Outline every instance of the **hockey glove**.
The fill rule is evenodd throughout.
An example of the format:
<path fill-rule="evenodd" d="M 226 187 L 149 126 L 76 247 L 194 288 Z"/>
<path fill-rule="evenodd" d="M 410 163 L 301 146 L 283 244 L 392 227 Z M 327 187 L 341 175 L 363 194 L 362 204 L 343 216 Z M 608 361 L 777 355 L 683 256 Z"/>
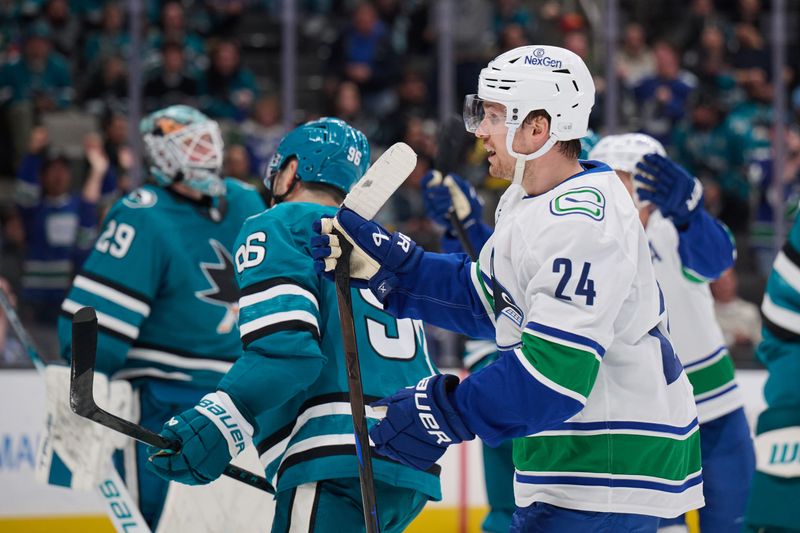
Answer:
<path fill-rule="evenodd" d="M 373 408 L 387 406 L 387 412 L 382 421 L 370 430 L 370 436 L 375 444 L 377 453 L 396 460 L 406 465 L 422 470 L 429 468 L 443 455 L 449 445 L 472 439 L 476 436 L 466 426 L 455 406 L 451 403 L 450 396 L 460 381 L 457 376 L 445 374 L 423 378 L 415 387 L 402 389 L 393 395 L 371 404 Z"/>
<path fill-rule="evenodd" d="M 684 226 L 689 223 L 693 215 L 702 207 L 703 193 L 702 184 L 682 167 L 669 159 L 658 154 L 646 154 L 642 161 L 636 164 L 637 170 L 634 179 L 643 185 L 636 190 L 641 201 L 648 201 L 656 205 L 663 215 L 671 219 L 677 227 Z"/>
<path fill-rule="evenodd" d="M 252 438 L 253 427 L 228 405 L 232 402 L 221 400 L 217 392 L 205 396 L 198 405 L 172 418 L 164 424 L 160 435 L 168 439 L 178 441 L 182 444 L 178 453 L 154 447 L 148 447 L 149 460 L 147 468 L 164 479 L 177 481 L 189 485 L 207 484 L 221 476 L 225 468 L 233 458 L 245 449 L 245 439 Z"/>
<path fill-rule="evenodd" d="M 480 221 L 483 206 L 474 187 L 468 182 L 456 174 L 449 174 L 445 177 L 438 171 L 433 170 L 427 173 L 422 179 L 423 195 L 423 200 L 427 216 L 452 232 L 451 224 L 448 215 L 450 208 L 454 209 L 458 218 L 466 227 Z"/>
<path fill-rule="evenodd" d="M 319 235 L 312 237 L 311 244 L 316 271 L 333 280 L 337 260 L 341 255 L 340 238 L 334 231 L 341 233 L 354 246 L 350 258 L 351 275 L 354 287 L 369 288 L 381 302 L 398 284 L 398 275 L 414 271 L 421 258 L 424 251 L 416 246 L 415 242 L 401 232 L 391 233 L 375 222 L 363 218 L 348 208 L 341 208 L 335 218 L 326 217 L 314 222 L 313 228 Z"/>

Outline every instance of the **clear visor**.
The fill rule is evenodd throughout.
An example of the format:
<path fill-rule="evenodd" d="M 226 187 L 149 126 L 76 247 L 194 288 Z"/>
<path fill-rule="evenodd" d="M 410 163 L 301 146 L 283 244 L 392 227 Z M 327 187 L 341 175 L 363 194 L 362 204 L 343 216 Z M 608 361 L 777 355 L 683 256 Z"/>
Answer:
<path fill-rule="evenodd" d="M 506 132 L 508 128 L 506 124 L 507 113 L 506 108 L 503 104 L 483 100 L 476 94 L 470 94 L 465 97 L 463 109 L 463 117 L 466 130 L 471 133 L 486 135 Z"/>
<path fill-rule="evenodd" d="M 223 157 L 223 143 L 219 129 L 216 123 L 210 121 L 188 126 L 167 135 L 166 139 L 179 163 L 179 167 L 201 168 L 212 170 L 221 169 Z"/>

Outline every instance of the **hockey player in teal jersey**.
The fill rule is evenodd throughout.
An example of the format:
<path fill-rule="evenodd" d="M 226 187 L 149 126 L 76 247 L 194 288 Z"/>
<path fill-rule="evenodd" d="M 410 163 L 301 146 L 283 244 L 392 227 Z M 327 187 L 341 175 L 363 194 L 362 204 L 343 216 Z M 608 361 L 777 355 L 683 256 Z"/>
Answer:
<path fill-rule="evenodd" d="M 63 303 L 59 331 L 62 355 L 70 358 L 70 318 L 81 306 L 93 306 L 97 311 L 99 330 L 96 368 L 114 379 L 130 380 L 143 426 L 156 431 L 171 413 L 194 405 L 202 396 L 213 389 L 242 352 L 237 325 L 238 299 L 232 254 L 235 238 L 246 218 L 264 210 L 264 203 L 254 189 L 237 181 L 219 177 L 222 160 L 222 141 L 217 123 L 188 106 L 172 106 L 147 116 L 140 124 L 149 161 L 151 175 L 156 184 L 147 184 L 116 203 L 110 210 L 97 243 Z M 143 444 L 135 447 L 136 463 L 126 457 L 123 475 L 133 494 L 138 494 L 141 512 L 154 529 L 161 514 L 168 484 L 143 468 L 147 458 Z"/>
<path fill-rule="evenodd" d="M 240 331 L 245 352 L 220 383 L 217 391 L 163 425 L 162 435 L 183 442 L 180 454 L 165 454 L 153 449 L 150 467 L 161 476 L 190 484 L 206 483 L 220 476 L 226 464 L 252 440 L 257 449 L 268 479 L 277 487 L 276 512 L 272 532 L 364 531 L 364 525 L 343 348 L 335 288 L 316 273 L 311 253 L 312 221 L 334 214 L 345 193 L 363 174 L 369 162 L 369 146 L 363 134 L 339 120 L 327 118 L 302 125 L 284 137 L 269 167 L 268 185 L 275 206 L 248 220 L 239 234 L 234 258 L 240 291 Z M 428 355 L 421 322 L 391 317 L 368 290 L 352 289 L 353 311 L 366 400 L 374 400 L 435 372 Z M 402 531 L 430 499 L 441 499 L 437 465 L 419 471 L 383 457 L 373 458 L 378 510 L 383 532 Z M 377 412 L 368 407 L 367 417 L 374 426 Z"/>
<path fill-rule="evenodd" d="M 800 287 L 800 218 L 796 218 L 783 249 L 777 255 L 770 274 L 761 308 L 763 317 L 763 340 L 757 350 L 757 356 L 767 367 L 769 375 L 763 391 L 768 407 L 758 418 L 755 441 L 756 455 L 756 471 L 753 478 L 745 521 L 746 531 L 756 533 L 800 533 L 800 514 L 797 509 L 797 503 L 800 499 L 800 391 Z"/>

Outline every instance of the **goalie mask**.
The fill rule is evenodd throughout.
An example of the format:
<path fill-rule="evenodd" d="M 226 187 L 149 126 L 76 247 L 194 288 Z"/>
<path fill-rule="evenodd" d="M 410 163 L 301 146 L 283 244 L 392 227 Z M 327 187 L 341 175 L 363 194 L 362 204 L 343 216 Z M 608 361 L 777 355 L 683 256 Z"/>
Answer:
<path fill-rule="evenodd" d="M 220 174 L 223 158 L 223 142 L 218 124 L 194 108 L 183 105 L 175 105 L 155 112 L 142 119 L 140 127 L 151 172 L 158 184 L 164 187 L 180 182 L 207 196 L 222 196 L 225 192 L 225 186 Z"/>
<path fill-rule="evenodd" d="M 478 84 L 478 93 L 465 96 L 463 114 L 466 130 L 472 133 L 490 134 L 497 133 L 503 127 L 507 127 L 506 147 L 510 155 L 518 159 L 513 182 L 520 183 L 525 161 L 535 159 L 547 153 L 556 142 L 582 138 L 587 135 L 589 118 L 595 99 L 595 87 L 591 74 L 581 58 L 573 52 L 559 47 L 534 45 L 519 47 L 504 53 L 493 60 L 481 71 Z M 544 110 L 550 115 L 550 137 L 541 148 L 530 154 L 521 154 L 514 151 L 512 146 L 515 133 L 530 113 L 536 110 Z M 484 112 L 484 101 L 498 104 L 506 111 L 499 116 L 489 117 Z"/>
<path fill-rule="evenodd" d="M 370 163 L 370 146 L 364 134 L 340 119 L 325 117 L 302 125 L 289 132 L 281 141 L 266 171 L 265 185 L 275 203 L 280 203 L 293 189 L 298 181 L 319 183 L 331 186 L 346 194 L 350 189 L 365 173 Z M 296 177 L 282 195 L 275 194 L 274 188 L 277 175 L 291 159 L 296 159 L 298 163 Z"/>

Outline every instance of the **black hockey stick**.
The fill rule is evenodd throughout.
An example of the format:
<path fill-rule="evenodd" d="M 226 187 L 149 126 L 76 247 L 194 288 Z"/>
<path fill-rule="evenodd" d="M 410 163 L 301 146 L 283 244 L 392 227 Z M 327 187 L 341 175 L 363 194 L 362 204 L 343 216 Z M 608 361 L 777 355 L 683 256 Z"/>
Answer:
<path fill-rule="evenodd" d="M 367 533 L 379 533 L 380 529 L 376 501 L 373 470 L 360 367 L 354 324 L 350 286 L 350 257 L 352 250 L 352 245 L 341 233 L 337 232 L 342 253 L 338 259 L 335 271 L 335 281 L 344 348 L 350 402 L 354 429 L 364 516 Z"/>
<path fill-rule="evenodd" d="M 444 119 L 440 125 L 437 137 L 437 148 L 435 166 L 441 173 L 443 178 L 453 171 L 456 165 L 456 161 L 460 158 L 465 142 L 465 130 L 463 120 L 455 114 Z M 477 254 L 467 235 L 463 224 L 458 217 L 453 206 L 448 211 L 447 215 L 453 229 L 463 249 L 474 262 L 477 258 Z"/>
<path fill-rule="evenodd" d="M 149 445 L 175 452 L 180 452 L 181 442 L 169 440 L 156 433 L 130 421 L 118 417 L 104 410 L 97 405 L 93 396 L 93 382 L 95 367 L 97 340 L 97 320 L 95 310 L 89 306 L 77 310 L 72 319 L 72 347 L 70 393 L 70 403 L 74 413 Z M 228 465 L 223 473 L 227 476 L 274 495 L 275 490 L 265 478 L 233 465 Z"/>

